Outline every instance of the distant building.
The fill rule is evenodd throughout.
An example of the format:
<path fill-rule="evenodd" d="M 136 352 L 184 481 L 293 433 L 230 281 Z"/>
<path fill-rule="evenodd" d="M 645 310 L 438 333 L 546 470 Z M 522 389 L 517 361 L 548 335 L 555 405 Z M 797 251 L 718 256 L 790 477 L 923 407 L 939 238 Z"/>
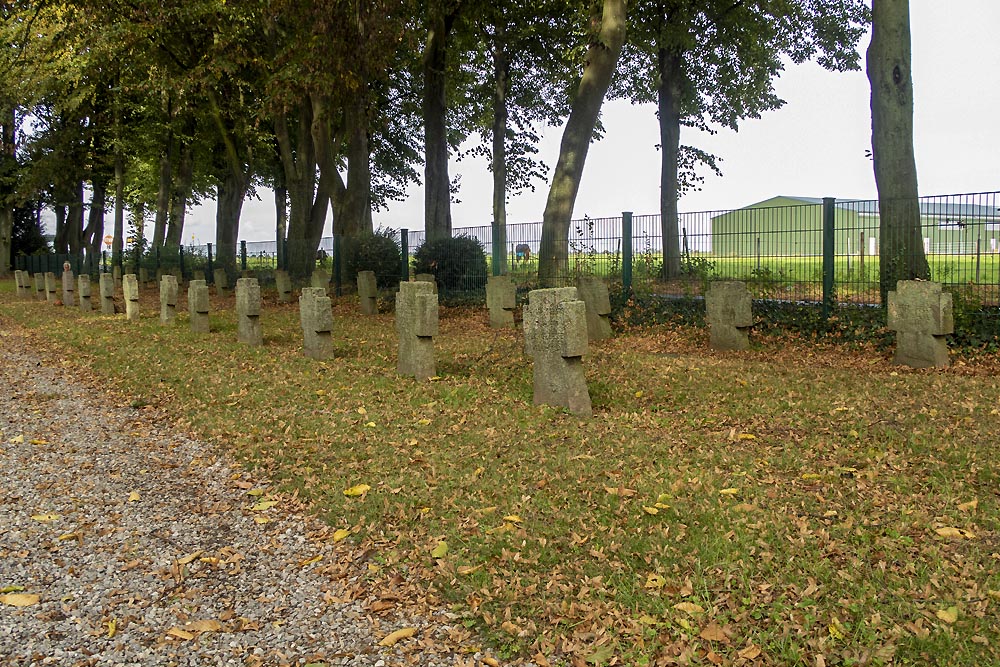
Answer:
<path fill-rule="evenodd" d="M 822 198 L 778 196 L 712 218 L 712 253 L 721 256 L 758 256 L 766 257 L 822 255 Z M 978 243 L 980 252 L 1000 252 L 1000 213 L 996 208 L 961 201 L 961 196 L 940 199 L 924 198 L 920 204 L 922 232 L 925 252 L 929 254 L 976 254 Z M 878 201 L 863 201 L 835 200 L 835 251 L 837 255 L 878 255 L 879 234 Z"/>

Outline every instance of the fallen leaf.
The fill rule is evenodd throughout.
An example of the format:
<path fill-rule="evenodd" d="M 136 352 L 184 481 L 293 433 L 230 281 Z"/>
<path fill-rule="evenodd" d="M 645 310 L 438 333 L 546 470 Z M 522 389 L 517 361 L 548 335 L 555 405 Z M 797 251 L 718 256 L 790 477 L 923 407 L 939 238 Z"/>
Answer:
<path fill-rule="evenodd" d="M 625 497 L 629 497 L 633 496 L 637 493 L 635 489 L 631 489 L 622 487 L 611 487 L 605 486 L 604 488 L 606 492 L 610 495 Z"/>
<path fill-rule="evenodd" d="M 752 644 L 738 652 L 738 656 L 743 659 L 748 660 L 753 660 L 760 656 L 762 652 L 760 648 L 753 644 Z"/>
<path fill-rule="evenodd" d="M 317 555 L 299 562 L 299 567 L 306 567 L 310 565 L 314 564 L 322 560 L 324 555 L 320 554 Z"/>
<path fill-rule="evenodd" d="M 361 496 L 368 492 L 372 488 L 366 484 L 359 484 L 344 490 L 343 494 L 348 497 L 354 497 Z"/>
<path fill-rule="evenodd" d="M 682 602 L 672 605 L 674 609 L 688 613 L 693 615 L 703 613 L 704 609 L 700 605 L 689 602 Z"/>
<path fill-rule="evenodd" d="M 432 550 L 431 555 L 432 557 L 437 559 L 442 558 L 447 555 L 448 551 L 448 545 L 446 541 L 442 541 L 437 544 L 437 546 Z"/>
<path fill-rule="evenodd" d="M 724 642 L 728 641 L 728 638 L 721 627 L 717 624 L 713 622 L 708 625 L 699 633 L 699 637 L 706 640 Z"/>
<path fill-rule="evenodd" d="M 815 473 L 805 473 L 801 475 L 801 479 L 809 481 L 812 480 L 818 480 L 822 478 L 822 475 Z"/>
<path fill-rule="evenodd" d="M 964 503 L 959 504 L 958 507 L 959 511 L 968 512 L 977 509 L 978 505 L 978 499 L 974 499 Z"/>
<path fill-rule="evenodd" d="M 943 527 L 935 529 L 935 531 L 939 536 L 946 537 L 956 538 L 975 539 L 975 535 L 970 531 L 959 529 L 955 527 Z"/>
<path fill-rule="evenodd" d="M 107 638 L 113 638 L 117 631 L 117 619 L 113 618 L 106 622 L 107 630 Z"/>
<path fill-rule="evenodd" d="M 59 514 L 49 513 L 51 514 L 42 514 L 32 515 L 31 518 L 36 521 L 44 523 L 52 522 L 56 521 L 61 518 Z"/>
<path fill-rule="evenodd" d="M 204 550 L 200 550 L 184 556 L 176 560 L 177 565 L 186 565 L 192 562 L 202 554 Z"/>
<path fill-rule="evenodd" d="M 339 529 L 334 532 L 333 536 L 333 540 L 336 542 L 341 541 L 345 539 L 350 535 L 350 531 L 346 529 Z"/>
<path fill-rule="evenodd" d="M 252 489 L 247 491 L 247 495 L 258 497 L 264 494 L 265 490 L 261 488 Z"/>
<path fill-rule="evenodd" d="M 185 640 L 189 640 L 193 639 L 195 635 L 192 633 L 175 626 L 167 630 L 166 635 L 179 639 Z"/>
<path fill-rule="evenodd" d="M 33 445 L 45 445 L 49 444 L 47 440 L 41 439 L 33 439 L 28 442 Z"/>
<path fill-rule="evenodd" d="M 0 589 L 0 594 L 4 594 L 14 592 L 19 592 L 25 590 L 23 586 L 17 585 L 11 585 L 1 588 Z"/>
<path fill-rule="evenodd" d="M 475 572 L 482 568 L 482 564 L 475 566 L 461 566 L 457 568 L 458 575 L 467 575 Z"/>
<path fill-rule="evenodd" d="M 31 606 L 39 603 L 40 599 L 40 596 L 36 594 L 20 593 L 10 593 L 8 594 L 0 595 L 0 604 L 4 604 L 17 607 L 22 607 Z"/>
<path fill-rule="evenodd" d="M 659 574 L 651 573 L 647 577 L 644 587 L 648 589 L 659 589 L 664 587 L 666 583 L 666 579 Z"/>
<path fill-rule="evenodd" d="M 831 637 L 835 639 L 844 639 L 846 636 L 846 630 L 838 618 L 833 618 L 828 627 L 828 631 Z"/>
<path fill-rule="evenodd" d="M 518 523 L 516 524 L 522 523 L 522 518 L 518 515 L 513 514 L 509 515 L 503 516 L 503 520 L 509 522 L 514 523 Z"/>
<path fill-rule="evenodd" d="M 643 511 L 647 514 L 652 515 L 656 515 L 659 513 L 659 509 L 655 507 L 649 506 L 643 506 Z"/>
<path fill-rule="evenodd" d="M 953 624 L 958 620 L 959 612 L 957 606 L 952 606 L 945 609 L 938 610 L 935 614 L 937 618 L 948 624 Z"/>
<path fill-rule="evenodd" d="M 740 433 L 737 439 L 743 441 L 751 441 L 757 439 L 755 435 L 748 433 Z"/>
<path fill-rule="evenodd" d="M 186 623 L 184 629 L 189 632 L 217 632 L 223 629 L 222 625 L 218 620 L 210 619 L 205 619 Z"/>
<path fill-rule="evenodd" d="M 393 646 L 402 639 L 413 637 L 417 634 L 417 629 L 413 627 L 406 627 L 392 632 L 379 642 L 380 645 L 389 647 Z"/>
<path fill-rule="evenodd" d="M 735 495 L 739 493 L 739 488 L 730 487 L 719 490 L 719 495 Z"/>
<path fill-rule="evenodd" d="M 139 493 L 135 491 L 131 491 L 128 497 L 128 502 L 136 502 L 140 500 L 141 498 Z"/>
<path fill-rule="evenodd" d="M 614 655 L 615 651 L 615 646 L 608 645 L 599 648 L 586 657 L 586 662 L 595 665 L 602 665 L 611 659 Z"/>
<path fill-rule="evenodd" d="M 24 437 L 23 435 L 19 435 L 10 439 L 10 444 L 23 444 L 24 442 Z"/>
<path fill-rule="evenodd" d="M 271 500 L 272 501 L 260 501 L 250 507 L 250 510 L 255 512 L 264 511 L 273 507 L 279 504 L 279 502 Z"/>
<path fill-rule="evenodd" d="M 254 517 L 254 522 L 261 525 L 265 524 L 271 521 L 271 519 L 264 517 L 260 516 L 262 517 Z"/>
<path fill-rule="evenodd" d="M 430 419 L 423 418 L 419 420 L 418 419 L 417 424 L 424 426 L 428 425 L 432 422 L 431 421 Z"/>

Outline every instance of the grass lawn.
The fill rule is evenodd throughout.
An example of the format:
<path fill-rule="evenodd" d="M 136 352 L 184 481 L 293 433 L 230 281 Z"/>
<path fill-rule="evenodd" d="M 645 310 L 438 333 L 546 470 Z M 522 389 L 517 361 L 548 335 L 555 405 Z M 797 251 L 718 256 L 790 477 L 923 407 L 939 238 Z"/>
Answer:
<path fill-rule="evenodd" d="M 893 368 L 885 356 L 872 350 L 822 347 L 787 339 L 759 339 L 750 353 L 725 354 L 709 351 L 705 330 L 662 327 L 629 330 L 592 346 L 585 363 L 596 416 L 583 420 L 532 403 L 530 360 L 524 356 L 520 331 L 490 331 L 485 310 L 443 309 L 438 344 L 439 378 L 422 384 L 396 376 L 393 315 L 362 318 L 346 297 L 334 305 L 336 358 L 319 364 L 303 357 L 297 311 L 266 294 L 263 348 L 237 345 L 232 297 L 213 301 L 212 335 L 191 335 L 184 315 L 171 328 L 158 325 L 154 296 L 147 291 L 138 325 L 41 303 L 16 301 L 10 281 L 0 285 L 0 331 L 23 326 L 37 346 L 100 378 L 135 401 L 160 405 L 185 426 L 280 480 L 282 492 L 305 498 L 324 519 L 373 553 L 372 579 L 416 579 L 506 657 L 536 656 L 578 664 L 871 665 L 984 665 L 1000 663 L 1000 500 L 996 448 L 1000 405 L 1000 359 L 962 360 L 945 372 Z M 343 493 L 359 484 L 371 487 L 357 496 Z"/>

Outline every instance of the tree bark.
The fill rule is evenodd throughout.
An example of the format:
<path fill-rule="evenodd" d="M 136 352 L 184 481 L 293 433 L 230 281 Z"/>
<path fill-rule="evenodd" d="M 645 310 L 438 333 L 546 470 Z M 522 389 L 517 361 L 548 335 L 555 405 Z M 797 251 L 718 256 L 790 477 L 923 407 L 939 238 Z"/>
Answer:
<path fill-rule="evenodd" d="M 678 212 L 678 172 L 681 118 L 680 111 L 680 78 L 682 74 L 681 56 L 661 47 L 658 51 L 659 76 L 658 95 L 658 109 L 661 152 L 661 189 L 660 198 L 661 232 L 663 255 L 662 279 L 667 280 L 678 278 L 681 272 L 681 261 Z"/>
<path fill-rule="evenodd" d="M 5 187 L 0 193 L 0 276 L 5 276 L 9 273 L 12 262 L 14 206 L 14 202 L 10 198 L 11 193 Z M 16 122 L 16 109 L 12 106 L 8 109 L 4 109 L 4 114 L 0 122 L 0 166 L 6 167 L 7 163 L 12 165 L 15 158 Z"/>
<path fill-rule="evenodd" d="M 172 178 L 172 165 L 174 158 L 174 141 L 172 132 L 168 132 L 165 146 L 160 158 L 158 187 L 152 244 L 152 248 L 158 248 L 162 246 L 165 238 L 166 228 L 169 212 Z"/>
<path fill-rule="evenodd" d="M 449 34 L 458 13 L 430 10 L 427 42 L 423 58 L 424 91 L 423 108 L 425 139 L 425 166 L 424 175 L 425 197 L 425 231 L 427 240 L 450 237 L 452 233 L 452 222 L 450 212 L 450 181 L 448 169 L 448 145 L 446 119 L 447 58 Z"/>
<path fill-rule="evenodd" d="M 276 247 L 278 258 L 278 268 L 283 269 L 288 269 L 284 265 L 284 261 L 285 255 L 284 248 L 287 235 L 288 213 L 287 205 L 288 199 L 288 191 L 282 178 L 275 184 L 274 191 L 274 198 L 276 213 Z"/>
<path fill-rule="evenodd" d="M 178 168 L 178 172 L 173 187 L 168 217 L 168 224 L 165 245 L 171 247 L 179 247 L 182 243 L 187 204 L 190 196 L 193 176 L 193 148 L 190 144 L 182 147 Z"/>
<path fill-rule="evenodd" d="M 539 284 L 544 287 L 556 286 L 567 280 L 569 228 L 586 158 L 602 104 L 620 55 L 626 32 L 626 0 L 604 0 L 601 27 L 598 39 L 589 47 L 586 63 L 563 135 L 559 154 L 543 217 L 542 237 L 539 254 Z"/>
<path fill-rule="evenodd" d="M 122 256 L 124 245 L 124 227 L 125 211 L 124 190 L 125 186 L 124 159 L 120 147 L 116 141 L 114 166 L 115 174 L 115 195 L 114 226 L 112 248 L 112 266 L 121 266 L 123 261 Z"/>
<path fill-rule="evenodd" d="M 56 221 L 56 226 L 53 244 L 53 248 L 56 254 L 68 254 L 68 248 L 66 239 L 67 229 L 67 208 L 65 204 L 58 203 L 54 205 L 54 213 Z"/>
<path fill-rule="evenodd" d="M 89 209 L 87 226 L 84 232 L 83 245 L 89 261 L 94 268 L 98 267 L 104 232 L 104 221 L 107 185 L 103 180 L 98 179 L 92 182 L 92 197 Z"/>
<path fill-rule="evenodd" d="M 507 100 L 509 81 L 509 62 L 506 50 L 506 20 L 501 11 L 498 16 L 495 26 L 493 54 L 494 58 L 494 92 L 492 140 L 493 203 L 492 240 L 493 246 L 492 261 L 494 262 L 493 275 L 507 275 L 507 230 L 506 207 L 507 185 L 507 161 L 506 138 L 508 122 L 508 111 Z"/>
<path fill-rule="evenodd" d="M 78 256 L 82 253 L 83 245 L 84 211 L 84 184 L 82 180 L 74 182 L 72 198 L 68 206 L 68 215 L 66 223 L 66 238 L 69 254 Z"/>
<path fill-rule="evenodd" d="M 867 53 L 867 72 L 871 87 L 872 147 L 875 178 L 879 197 L 880 239 L 879 243 L 880 289 L 883 305 L 887 304 L 887 292 L 895 289 L 897 280 L 929 279 L 930 273 L 922 242 L 916 168 L 913 147 L 913 91 L 911 73 L 911 47 L 908 0 L 874 0 L 872 10 L 872 38 Z"/>
<path fill-rule="evenodd" d="M 239 227 L 241 212 L 247 190 L 245 180 L 240 173 L 235 175 L 231 169 L 226 171 L 226 175 L 219 182 L 217 188 L 216 243 L 216 262 L 217 268 L 225 268 L 231 285 L 237 274 L 236 250 L 239 232 Z"/>

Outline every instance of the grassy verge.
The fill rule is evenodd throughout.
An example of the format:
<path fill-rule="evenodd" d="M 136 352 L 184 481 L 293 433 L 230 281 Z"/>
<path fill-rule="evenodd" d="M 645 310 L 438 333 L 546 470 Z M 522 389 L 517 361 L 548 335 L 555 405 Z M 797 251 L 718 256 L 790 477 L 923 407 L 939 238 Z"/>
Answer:
<path fill-rule="evenodd" d="M 265 469 L 311 503 L 326 521 L 372 549 L 384 572 L 421 579 L 506 655 L 565 656 L 579 664 L 996 664 L 1000 659 L 997 610 L 1000 594 L 996 435 L 1000 389 L 995 358 L 962 363 L 947 372 L 894 369 L 881 353 L 763 340 L 749 354 L 710 353 L 703 329 L 643 328 L 593 346 L 586 365 L 596 416 L 584 421 L 531 403 L 531 369 L 517 332 L 492 332 L 479 310 L 444 310 L 438 339 L 439 379 L 421 384 L 396 377 L 393 316 L 361 318 L 346 299 L 335 306 L 336 358 L 319 364 L 302 357 L 296 310 L 268 303 L 263 320 L 266 346 L 252 349 L 236 343 L 232 298 L 213 303 L 213 335 L 194 336 L 182 316 L 175 327 L 159 326 L 151 299 L 139 325 L 14 298 L 9 283 L 0 292 L 0 326 L 23 325 L 38 342 L 140 401 L 159 404 L 190 429 L 225 446 L 248 465 Z M 364 484 L 371 489 L 351 497 L 343 491 Z"/>

